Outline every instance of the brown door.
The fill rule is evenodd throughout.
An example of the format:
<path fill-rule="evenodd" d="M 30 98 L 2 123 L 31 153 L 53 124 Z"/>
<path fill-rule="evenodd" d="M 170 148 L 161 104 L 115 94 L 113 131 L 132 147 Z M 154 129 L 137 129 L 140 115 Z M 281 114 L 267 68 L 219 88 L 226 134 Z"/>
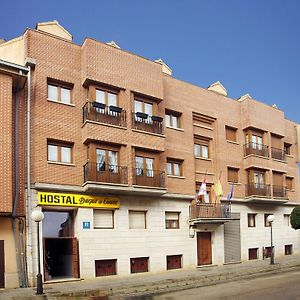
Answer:
<path fill-rule="evenodd" d="M 5 280 L 4 276 L 5 272 L 5 268 L 4 251 L 4 240 L 0 240 L 0 288 L 4 288 L 5 286 Z"/>
<path fill-rule="evenodd" d="M 72 249 L 73 267 L 73 277 L 75 278 L 79 278 L 79 255 L 78 242 L 77 238 L 72 238 Z"/>
<path fill-rule="evenodd" d="M 207 265 L 212 263 L 212 258 L 211 239 L 211 232 L 198 232 L 197 235 L 197 249 L 198 265 Z"/>

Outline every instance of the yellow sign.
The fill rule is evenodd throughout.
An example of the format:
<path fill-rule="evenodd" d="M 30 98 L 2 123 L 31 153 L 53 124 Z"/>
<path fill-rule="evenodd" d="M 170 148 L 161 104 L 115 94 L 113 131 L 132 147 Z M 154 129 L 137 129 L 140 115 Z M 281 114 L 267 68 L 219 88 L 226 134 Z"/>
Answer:
<path fill-rule="evenodd" d="M 101 208 L 105 208 L 114 209 L 120 207 L 120 199 L 116 197 L 91 196 L 90 195 L 72 194 L 51 193 L 45 192 L 38 192 L 38 205 L 65 206 L 70 207 Z"/>

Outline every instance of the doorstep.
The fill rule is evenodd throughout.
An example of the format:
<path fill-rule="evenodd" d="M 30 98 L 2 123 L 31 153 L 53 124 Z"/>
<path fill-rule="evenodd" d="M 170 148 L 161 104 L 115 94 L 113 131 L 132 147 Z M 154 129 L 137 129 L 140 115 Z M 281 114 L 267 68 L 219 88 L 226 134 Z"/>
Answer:
<path fill-rule="evenodd" d="M 207 268 L 219 266 L 216 264 L 208 264 L 206 265 L 201 265 L 195 267 L 198 269 Z"/>
<path fill-rule="evenodd" d="M 43 284 L 47 284 L 60 283 L 67 282 L 80 281 L 83 279 L 79 278 L 57 278 L 55 279 L 48 280 L 44 282 L 43 283 Z"/>

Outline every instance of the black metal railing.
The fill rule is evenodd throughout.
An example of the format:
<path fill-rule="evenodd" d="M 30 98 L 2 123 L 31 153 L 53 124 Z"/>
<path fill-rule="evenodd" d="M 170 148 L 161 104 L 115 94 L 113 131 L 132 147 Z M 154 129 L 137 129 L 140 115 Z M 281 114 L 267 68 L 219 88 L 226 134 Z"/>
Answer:
<path fill-rule="evenodd" d="M 150 116 L 147 114 L 139 112 L 135 112 L 137 113 L 132 113 L 132 128 L 152 133 L 161 134 L 163 134 L 163 129 L 164 127 L 163 122 L 163 118 L 158 116 Z"/>
<path fill-rule="evenodd" d="M 212 204 L 214 203 L 208 203 L 194 204 L 190 205 L 190 219 L 207 218 L 231 218 L 231 204 L 232 203 L 229 202 L 225 203 L 218 203 Z"/>
<path fill-rule="evenodd" d="M 281 186 L 273 185 L 272 187 L 273 193 L 273 197 L 282 198 L 286 198 L 287 196 L 287 188 L 285 186 Z"/>
<path fill-rule="evenodd" d="M 90 181 L 97 182 L 112 183 L 127 184 L 128 180 L 127 167 L 115 165 L 106 165 L 102 163 L 95 163 L 89 162 L 84 165 L 84 180 L 85 182 Z"/>
<path fill-rule="evenodd" d="M 248 155 L 252 154 L 265 157 L 269 157 L 269 147 L 266 145 L 261 144 L 252 142 L 244 145 L 244 156 L 248 156 Z"/>
<path fill-rule="evenodd" d="M 148 186 L 164 188 L 165 186 L 165 172 L 156 170 L 149 169 L 133 168 L 133 185 Z"/>
<path fill-rule="evenodd" d="M 270 184 L 252 183 L 248 184 L 246 184 L 245 191 L 246 196 L 256 196 L 271 197 L 271 193 Z"/>
<path fill-rule="evenodd" d="M 271 157 L 278 160 L 285 161 L 286 161 L 286 158 L 284 150 L 276 148 L 273 148 L 272 146 L 271 151 Z"/>
<path fill-rule="evenodd" d="M 89 120 L 108 124 L 125 127 L 126 125 L 126 111 L 119 107 L 115 106 L 106 106 L 105 104 L 96 102 L 86 102 L 86 103 L 83 108 L 83 123 L 84 121 Z"/>

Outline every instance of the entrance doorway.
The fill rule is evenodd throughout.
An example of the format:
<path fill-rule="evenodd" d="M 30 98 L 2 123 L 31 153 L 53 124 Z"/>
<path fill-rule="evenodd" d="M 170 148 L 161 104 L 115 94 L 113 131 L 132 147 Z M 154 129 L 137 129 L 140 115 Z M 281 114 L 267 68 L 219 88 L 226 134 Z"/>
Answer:
<path fill-rule="evenodd" d="M 197 251 L 198 265 L 205 265 L 212 264 L 212 256 L 211 237 L 211 232 L 198 232 L 197 235 Z"/>
<path fill-rule="evenodd" d="M 77 239 L 73 237 L 73 212 L 59 211 L 45 211 L 44 213 L 45 217 L 43 223 L 43 236 L 44 258 L 44 276 L 45 280 L 55 280 L 65 278 L 75 278 L 79 277 L 78 260 L 78 243 Z"/>
<path fill-rule="evenodd" d="M 4 240 L 0 240 L 0 288 L 4 288 L 5 286 L 5 266 L 4 249 Z"/>

